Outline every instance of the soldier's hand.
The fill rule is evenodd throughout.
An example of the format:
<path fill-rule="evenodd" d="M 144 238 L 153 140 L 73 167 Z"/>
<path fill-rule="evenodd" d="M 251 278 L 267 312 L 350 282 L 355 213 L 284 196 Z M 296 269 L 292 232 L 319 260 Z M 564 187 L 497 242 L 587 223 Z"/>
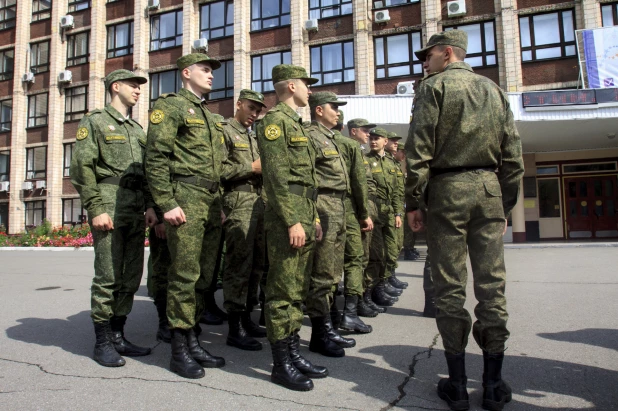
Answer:
<path fill-rule="evenodd" d="M 103 214 L 96 216 L 92 221 L 92 225 L 95 230 L 99 230 L 104 231 L 112 230 L 114 228 L 112 219 L 110 217 L 107 213 L 103 213 Z"/>
<path fill-rule="evenodd" d="M 316 241 L 321 241 L 323 237 L 323 231 L 320 223 L 316 223 Z"/>
<path fill-rule="evenodd" d="M 164 214 L 164 220 L 173 226 L 178 226 L 186 222 L 186 218 L 184 213 L 180 206 L 175 208 L 169 211 Z"/>
<path fill-rule="evenodd" d="M 505 219 L 505 224 L 504 229 L 502 235 L 504 236 L 506 234 L 508 226 L 508 219 Z"/>
<path fill-rule="evenodd" d="M 396 228 L 400 228 L 402 225 L 402 220 L 400 216 L 396 216 L 395 219 L 395 226 Z"/>
<path fill-rule="evenodd" d="M 155 226 L 159 222 L 155 212 L 153 208 L 149 208 L 146 210 L 145 217 L 145 224 L 149 227 L 151 228 Z"/>
<path fill-rule="evenodd" d="M 262 174 L 261 159 L 256 159 L 251 165 L 253 174 Z"/>
<path fill-rule="evenodd" d="M 409 226 L 413 232 L 418 232 L 423 230 L 424 228 L 423 219 L 423 215 L 422 211 L 418 210 L 414 210 L 416 211 L 409 212 L 406 214 Z"/>
<path fill-rule="evenodd" d="M 221 224 L 223 224 L 226 220 L 226 216 L 224 212 L 222 210 L 221 213 Z"/>
<path fill-rule="evenodd" d="M 303 227 L 301 223 L 299 222 L 288 228 L 289 235 L 290 241 L 290 245 L 294 248 L 302 248 L 305 244 L 305 232 Z"/>
<path fill-rule="evenodd" d="M 160 239 L 166 239 L 165 225 L 162 223 L 155 225 L 155 227 L 154 228 L 156 237 Z"/>
<path fill-rule="evenodd" d="M 361 227 L 361 231 L 364 232 L 372 231 L 373 229 L 373 222 L 371 218 L 369 216 L 367 219 L 360 221 Z"/>

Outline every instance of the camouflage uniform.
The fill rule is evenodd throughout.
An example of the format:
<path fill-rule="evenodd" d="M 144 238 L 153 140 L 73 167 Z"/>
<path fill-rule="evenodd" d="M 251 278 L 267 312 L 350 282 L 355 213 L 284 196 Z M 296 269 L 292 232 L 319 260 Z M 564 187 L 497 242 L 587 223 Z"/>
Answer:
<path fill-rule="evenodd" d="M 400 203 L 401 207 L 395 210 L 395 215 L 399 215 L 402 219 L 402 225 L 398 228 L 395 227 L 396 245 L 390 252 L 394 254 L 389 256 L 388 262 L 386 266 L 386 270 L 389 274 L 395 271 L 398 266 L 397 260 L 398 260 L 403 244 L 404 230 L 403 225 L 403 214 L 405 210 L 403 205 L 404 191 L 405 178 L 400 165 L 399 161 L 397 161 L 391 153 L 384 154 L 391 160 L 396 167 L 396 178 L 397 184 L 396 188 L 398 197 L 401 199 Z"/>
<path fill-rule="evenodd" d="M 367 207 L 369 216 L 374 223 L 374 230 L 366 232 L 361 232 L 361 236 L 363 251 L 363 256 L 362 265 L 364 273 L 363 282 L 363 289 L 370 289 L 373 281 L 369 272 L 367 269 L 370 257 L 370 247 L 375 226 L 378 216 L 378 209 L 376 205 L 377 197 L 377 184 L 373 176 L 372 168 L 364 148 L 363 146 L 359 145 L 362 155 L 366 175 L 368 196 Z"/>

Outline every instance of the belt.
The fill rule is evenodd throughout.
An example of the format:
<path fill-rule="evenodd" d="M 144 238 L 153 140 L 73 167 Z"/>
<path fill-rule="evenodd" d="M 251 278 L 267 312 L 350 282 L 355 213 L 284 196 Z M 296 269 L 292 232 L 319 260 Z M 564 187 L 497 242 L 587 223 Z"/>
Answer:
<path fill-rule="evenodd" d="M 436 176 L 448 173 L 468 172 L 471 171 L 481 171 L 496 172 L 496 166 L 482 166 L 480 167 L 466 167 L 444 168 L 437 169 L 433 168 L 431 170 L 431 177 L 436 177 Z"/>
<path fill-rule="evenodd" d="M 327 196 L 338 198 L 342 200 L 344 200 L 347 194 L 347 191 L 343 190 L 339 190 L 325 189 L 319 188 L 318 191 L 318 195 L 322 195 Z"/>
<path fill-rule="evenodd" d="M 261 195 L 262 187 L 257 185 L 253 185 L 248 183 L 243 182 L 236 184 L 228 184 L 224 186 L 225 192 L 245 192 L 256 193 L 257 195 Z"/>
<path fill-rule="evenodd" d="M 145 184 L 144 180 L 142 178 L 126 177 L 107 177 L 98 181 L 98 184 L 108 184 L 115 185 L 134 191 L 142 191 Z"/>
<path fill-rule="evenodd" d="M 293 194 L 301 196 L 314 201 L 317 201 L 318 190 L 311 187 L 307 187 L 302 185 L 296 184 L 288 184 L 289 192 Z"/>
<path fill-rule="evenodd" d="M 218 192 L 219 186 L 219 182 L 215 182 L 196 176 L 183 176 L 173 175 L 172 180 L 174 181 L 178 181 L 194 185 L 208 189 L 212 193 Z"/>

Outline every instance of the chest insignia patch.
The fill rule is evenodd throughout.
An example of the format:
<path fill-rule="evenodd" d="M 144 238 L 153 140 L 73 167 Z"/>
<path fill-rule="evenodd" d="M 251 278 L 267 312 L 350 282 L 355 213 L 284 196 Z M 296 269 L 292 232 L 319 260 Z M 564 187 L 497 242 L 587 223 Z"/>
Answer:
<path fill-rule="evenodd" d="M 326 146 L 330 145 L 329 144 L 329 143 L 326 139 L 324 142 L 325 147 Z"/>
<path fill-rule="evenodd" d="M 115 127 L 113 125 L 109 125 L 108 127 L 110 131 L 115 131 Z"/>
<path fill-rule="evenodd" d="M 271 140 L 275 140 L 279 138 L 281 134 L 281 130 L 280 127 L 275 124 L 270 124 L 272 125 L 268 125 L 265 129 L 265 135 L 266 139 Z"/>
<path fill-rule="evenodd" d="M 374 167 L 378 166 L 377 165 L 377 162 L 375 162 L 371 165 Z"/>
<path fill-rule="evenodd" d="M 188 109 L 189 114 L 194 115 L 195 113 L 195 111 L 191 108 Z"/>
<path fill-rule="evenodd" d="M 164 118 L 164 114 L 163 111 L 156 109 L 158 110 L 155 110 L 151 113 L 150 118 L 151 123 L 156 124 L 158 124 L 162 122 Z"/>
<path fill-rule="evenodd" d="M 76 136 L 76 140 L 81 140 L 85 139 L 88 135 L 89 133 L 87 128 L 83 127 L 82 127 L 78 129 Z"/>
<path fill-rule="evenodd" d="M 236 135 L 234 138 L 237 140 L 240 140 L 240 136 Z"/>

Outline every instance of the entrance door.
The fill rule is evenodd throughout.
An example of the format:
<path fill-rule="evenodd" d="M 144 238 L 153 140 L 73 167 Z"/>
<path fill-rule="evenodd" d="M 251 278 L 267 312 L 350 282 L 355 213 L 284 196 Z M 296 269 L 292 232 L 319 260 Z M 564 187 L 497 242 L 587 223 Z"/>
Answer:
<path fill-rule="evenodd" d="M 567 199 L 566 209 L 568 238 L 595 238 L 618 237 L 618 191 L 616 175 L 612 176 L 603 176 L 587 177 L 565 178 L 565 188 Z"/>

